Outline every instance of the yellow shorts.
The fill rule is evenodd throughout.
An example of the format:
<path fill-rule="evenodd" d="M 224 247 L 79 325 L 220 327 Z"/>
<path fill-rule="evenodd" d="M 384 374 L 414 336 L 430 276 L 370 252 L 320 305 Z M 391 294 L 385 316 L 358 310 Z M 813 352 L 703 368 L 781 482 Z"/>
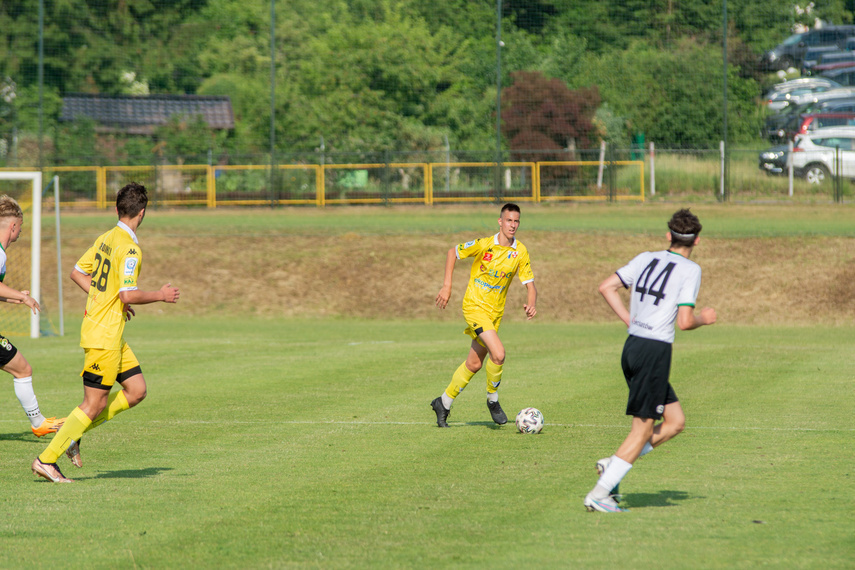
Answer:
<path fill-rule="evenodd" d="M 487 313 L 480 311 L 464 311 L 464 319 L 468 326 L 463 332 L 483 346 L 486 347 L 478 336 L 485 331 L 493 330 L 497 331 L 500 325 L 502 318 L 502 314 L 494 319 L 490 317 Z"/>
<path fill-rule="evenodd" d="M 117 381 L 120 383 L 137 374 L 141 374 L 141 368 L 139 362 L 127 343 L 123 343 L 121 350 L 109 350 L 90 348 L 85 349 L 85 357 L 84 368 L 81 374 L 85 386 L 107 390 L 110 390 Z"/>

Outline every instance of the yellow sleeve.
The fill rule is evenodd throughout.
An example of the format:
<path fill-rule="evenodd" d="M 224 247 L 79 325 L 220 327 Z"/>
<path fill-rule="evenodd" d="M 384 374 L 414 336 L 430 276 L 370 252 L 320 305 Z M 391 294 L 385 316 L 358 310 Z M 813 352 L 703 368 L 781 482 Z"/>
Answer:
<path fill-rule="evenodd" d="M 136 290 L 142 259 L 142 255 L 140 247 L 134 243 L 129 246 L 124 246 L 118 257 L 119 263 L 119 291 Z"/>
<path fill-rule="evenodd" d="M 525 284 L 534 281 L 534 276 L 531 267 L 529 255 L 527 249 L 522 252 L 519 263 L 518 276 L 522 284 Z"/>
<path fill-rule="evenodd" d="M 489 242 L 493 238 L 481 238 L 483 239 L 474 240 L 464 243 L 458 244 L 456 250 L 457 258 L 462 259 L 476 256 L 486 249 L 485 244 Z"/>
<path fill-rule="evenodd" d="M 92 275 L 95 269 L 95 257 L 96 249 L 94 245 L 86 251 L 80 259 L 76 262 L 75 267 L 82 271 L 85 275 Z"/>

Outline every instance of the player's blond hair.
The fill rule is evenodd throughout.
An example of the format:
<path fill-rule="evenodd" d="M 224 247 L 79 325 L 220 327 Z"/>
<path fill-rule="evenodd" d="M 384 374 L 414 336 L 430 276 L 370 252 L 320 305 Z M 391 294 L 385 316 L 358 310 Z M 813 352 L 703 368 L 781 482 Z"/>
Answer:
<path fill-rule="evenodd" d="M 2 195 L 0 198 L 0 219 L 15 217 L 23 219 L 23 212 L 17 201 L 13 198 L 7 195 Z"/>

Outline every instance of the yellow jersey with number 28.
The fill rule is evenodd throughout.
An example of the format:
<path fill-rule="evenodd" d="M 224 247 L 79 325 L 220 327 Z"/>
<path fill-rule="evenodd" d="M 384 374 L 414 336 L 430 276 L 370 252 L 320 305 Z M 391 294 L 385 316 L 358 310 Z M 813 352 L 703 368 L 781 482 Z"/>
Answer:
<path fill-rule="evenodd" d="M 81 332 L 80 346 L 84 348 L 95 348 L 109 350 L 119 350 L 122 346 L 125 321 L 124 306 L 119 297 L 121 291 L 136 290 L 142 259 L 142 253 L 134 233 L 124 222 L 119 222 L 116 227 L 98 237 L 93 244 L 75 265 L 76 270 L 89 276 L 91 280 Z"/>
<path fill-rule="evenodd" d="M 463 299 L 463 311 L 481 311 L 495 319 L 503 314 L 508 289 L 513 277 L 518 274 L 522 285 L 534 281 L 527 248 L 516 238 L 510 246 L 499 246 L 498 234 L 461 244 L 456 247 L 457 259 L 474 257 L 467 289 Z"/>

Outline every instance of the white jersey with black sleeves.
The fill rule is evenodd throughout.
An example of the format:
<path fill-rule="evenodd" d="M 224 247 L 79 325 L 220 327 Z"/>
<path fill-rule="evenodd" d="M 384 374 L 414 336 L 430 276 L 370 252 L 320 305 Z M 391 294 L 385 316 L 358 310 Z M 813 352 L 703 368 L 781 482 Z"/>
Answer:
<path fill-rule="evenodd" d="M 698 264 L 674 252 L 664 250 L 655 252 L 645 252 L 638 255 L 625 266 L 617 270 L 617 274 L 624 286 L 630 290 L 631 296 L 630 313 L 631 319 L 628 331 L 630 335 L 672 343 L 675 336 L 674 324 L 676 320 L 679 306 L 695 306 L 701 280 L 701 269 Z"/>

